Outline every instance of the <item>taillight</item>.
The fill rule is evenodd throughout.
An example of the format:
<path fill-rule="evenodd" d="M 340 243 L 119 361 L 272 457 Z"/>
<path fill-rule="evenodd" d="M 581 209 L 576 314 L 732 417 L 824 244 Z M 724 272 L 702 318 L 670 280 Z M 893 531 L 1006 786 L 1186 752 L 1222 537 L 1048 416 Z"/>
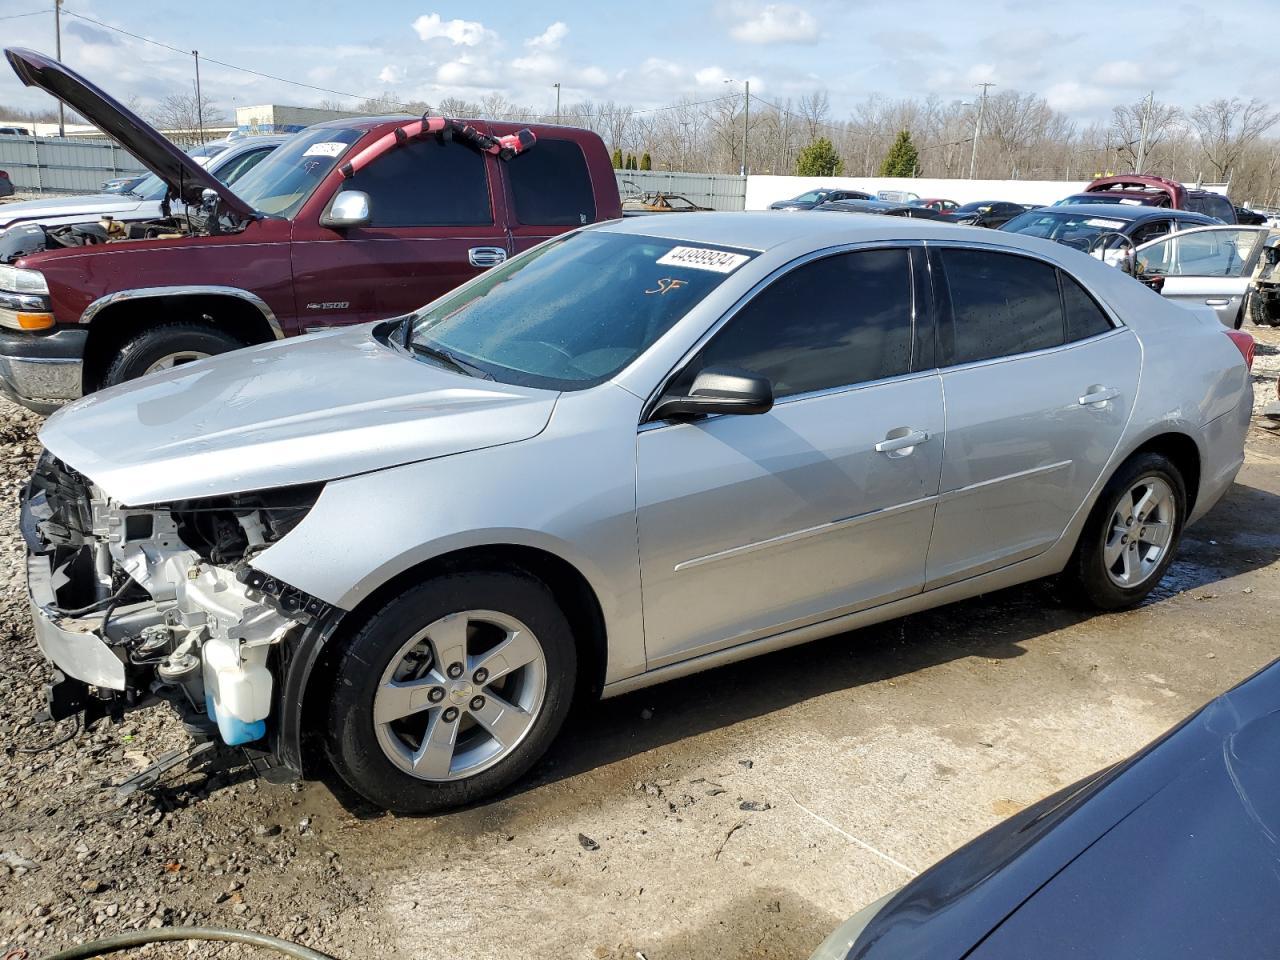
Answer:
<path fill-rule="evenodd" d="M 1247 332 L 1236 330 L 1225 330 L 1226 334 L 1240 351 L 1245 360 L 1247 368 L 1251 370 L 1255 354 L 1255 339 Z"/>

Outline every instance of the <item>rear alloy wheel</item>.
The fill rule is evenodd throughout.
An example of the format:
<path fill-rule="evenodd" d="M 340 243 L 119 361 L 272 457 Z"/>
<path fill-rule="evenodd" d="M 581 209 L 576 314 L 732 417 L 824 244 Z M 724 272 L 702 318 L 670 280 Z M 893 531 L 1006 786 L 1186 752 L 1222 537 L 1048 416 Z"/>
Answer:
<path fill-rule="evenodd" d="M 1103 609 L 1118 609 L 1139 604 L 1160 581 L 1176 553 L 1186 512 L 1185 482 L 1174 464 L 1161 454 L 1145 452 L 1126 461 L 1106 485 L 1084 528 L 1072 559 L 1063 575 L 1076 598 L 1091 606 Z"/>
<path fill-rule="evenodd" d="M 103 377 L 102 387 L 112 386 L 153 373 L 169 369 L 245 346 L 244 342 L 225 331 L 204 323 L 178 322 L 155 326 L 142 331 L 125 342 L 119 349 Z"/>
<path fill-rule="evenodd" d="M 569 711 L 577 668 L 575 644 L 566 618 L 544 585 L 529 576 L 504 572 L 452 573 L 410 588 L 384 605 L 347 641 L 336 664 L 328 724 L 327 751 L 334 768 L 351 787 L 373 803 L 399 813 L 429 813 L 472 802 L 494 794 L 526 772 L 547 750 Z"/>

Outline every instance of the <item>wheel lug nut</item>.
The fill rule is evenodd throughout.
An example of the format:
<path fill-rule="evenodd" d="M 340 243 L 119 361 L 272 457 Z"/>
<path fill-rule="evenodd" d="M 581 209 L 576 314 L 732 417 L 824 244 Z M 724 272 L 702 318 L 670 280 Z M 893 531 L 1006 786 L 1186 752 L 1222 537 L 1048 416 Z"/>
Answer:
<path fill-rule="evenodd" d="M 455 679 L 461 676 L 463 672 L 463 667 L 461 663 L 452 663 L 447 669 L 447 675 L 451 678 Z"/>
<path fill-rule="evenodd" d="M 485 668 L 481 668 L 475 671 L 473 678 L 475 683 L 480 684 L 484 684 L 489 679 L 489 672 Z"/>
<path fill-rule="evenodd" d="M 446 722 L 452 723 L 458 718 L 459 712 L 455 707 L 448 707 L 443 714 L 443 720 Z"/>
<path fill-rule="evenodd" d="M 479 711 L 485 706 L 485 698 L 481 696 L 474 696 L 470 702 L 470 709 L 473 711 Z"/>
<path fill-rule="evenodd" d="M 437 703 L 444 699 L 445 693 L 443 689 L 444 688 L 436 687 L 429 690 L 428 698 L 430 702 Z"/>

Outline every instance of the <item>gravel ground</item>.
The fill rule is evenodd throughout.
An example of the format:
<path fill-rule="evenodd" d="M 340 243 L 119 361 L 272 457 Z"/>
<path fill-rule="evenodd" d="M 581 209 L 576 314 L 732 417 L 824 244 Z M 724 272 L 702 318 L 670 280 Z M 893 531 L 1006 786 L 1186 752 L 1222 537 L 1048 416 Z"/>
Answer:
<path fill-rule="evenodd" d="M 1231 495 L 1185 538 L 1181 558 L 1150 603 L 1133 612 L 1087 617 L 1059 607 L 1043 584 L 1022 587 L 618 698 L 587 711 L 526 784 L 490 804 L 435 819 L 380 815 L 324 783 L 279 787 L 235 777 L 171 776 L 159 790 L 120 802 L 105 788 L 186 741 L 166 710 L 145 711 L 41 754 L 15 750 L 50 740 L 50 732 L 28 726 L 47 675 L 30 639 L 14 501 L 35 457 L 37 418 L 0 401 L 0 909 L 0 955 L 13 946 L 39 956 L 74 942 L 146 926 L 213 923 L 283 935 L 347 958 L 527 957 L 583 960 L 804 958 L 839 921 L 1020 807 L 1132 751 L 1275 656 L 1273 612 L 1280 600 L 1280 437 L 1255 429 L 1245 469 Z M 1258 395 L 1270 400 L 1280 371 L 1280 334 L 1259 329 Z M 210 956 L 241 956 L 240 947 L 200 948 Z"/>

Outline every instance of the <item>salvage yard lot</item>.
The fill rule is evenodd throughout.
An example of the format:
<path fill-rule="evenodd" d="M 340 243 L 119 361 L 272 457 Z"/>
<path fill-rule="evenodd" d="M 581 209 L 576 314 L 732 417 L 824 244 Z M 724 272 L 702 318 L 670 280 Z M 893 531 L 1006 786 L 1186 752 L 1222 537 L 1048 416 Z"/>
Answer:
<path fill-rule="evenodd" d="M 168 713 L 139 714 L 42 755 L 14 752 L 50 735 L 27 726 L 47 670 L 34 651 L 25 605 L 13 503 L 34 456 L 37 418 L 6 404 L 0 406 L 0 444 L 4 457 L 0 592 L 0 953 L 15 945 L 41 955 L 73 941 L 151 924 L 214 923 L 282 934 L 340 956 L 596 958 L 803 958 L 845 917 L 1024 805 L 1130 752 L 1275 657 L 1275 611 L 1280 608 L 1280 438 L 1255 427 L 1245 467 L 1228 498 L 1186 536 L 1179 558 L 1152 599 L 1134 612 L 1087 616 L 1060 605 L 1044 583 L 1021 587 L 663 685 L 583 710 L 532 777 L 497 802 L 441 817 L 413 819 L 378 814 L 347 793 L 314 782 L 295 788 L 176 775 L 160 791 L 120 804 L 100 786 L 140 768 L 182 740 Z M 1274 397 L 1280 334 L 1250 329 L 1260 339 L 1258 404 Z M 240 955 L 229 946 L 210 955 Z"/>

